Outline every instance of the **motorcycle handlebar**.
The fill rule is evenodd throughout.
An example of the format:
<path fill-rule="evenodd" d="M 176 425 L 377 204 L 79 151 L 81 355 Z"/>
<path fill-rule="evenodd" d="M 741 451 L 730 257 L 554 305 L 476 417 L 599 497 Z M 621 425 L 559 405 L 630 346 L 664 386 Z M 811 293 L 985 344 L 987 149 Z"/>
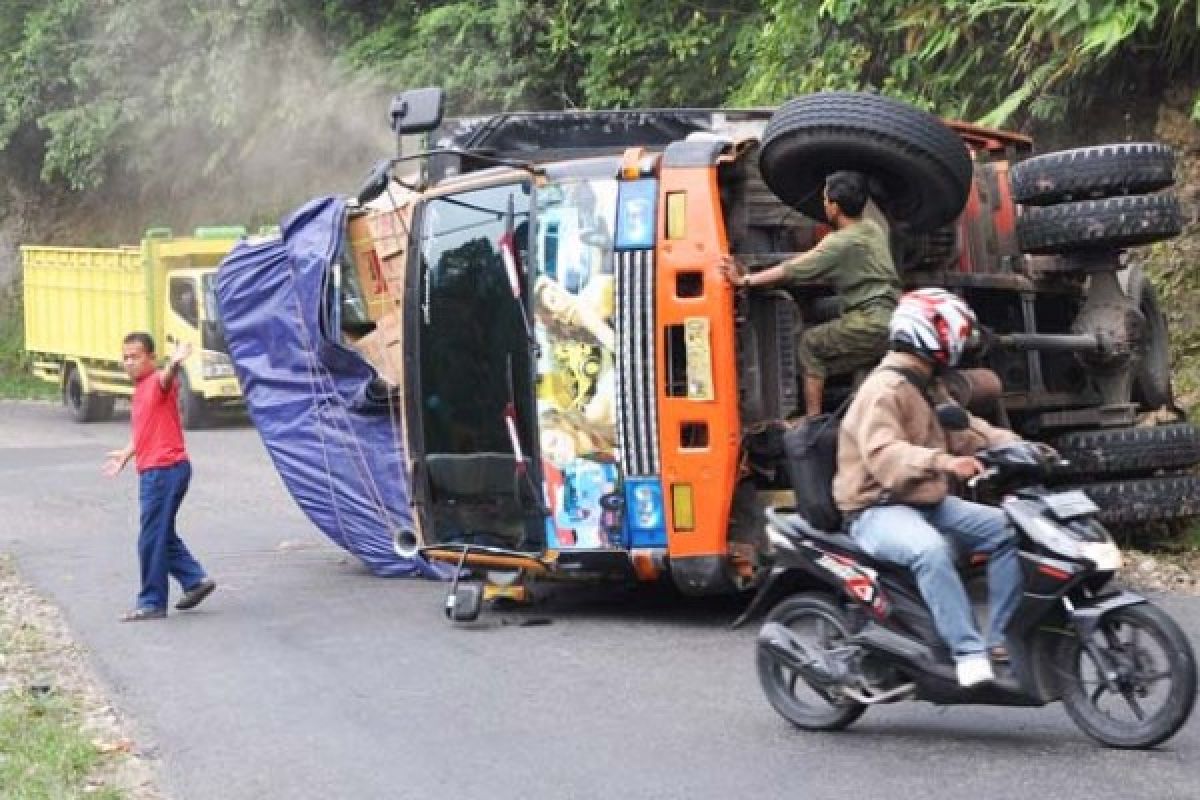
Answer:
<path fill-rule="evenodd" d="M 999 474 L 1000 470 L 998 467 L 992 466 L 968 479 L 966 484 L 969 489 L 976 489 L 980 483 L 989 480 Z"/>

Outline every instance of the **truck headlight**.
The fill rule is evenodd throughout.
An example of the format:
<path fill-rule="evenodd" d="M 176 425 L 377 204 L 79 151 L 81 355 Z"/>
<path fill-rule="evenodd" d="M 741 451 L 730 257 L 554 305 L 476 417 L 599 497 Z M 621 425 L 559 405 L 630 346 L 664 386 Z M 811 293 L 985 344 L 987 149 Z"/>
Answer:
<path fill-rule="evenodd" d="M 234 375 L 232 362 L 228 354 L 206 351 L 202 355 L 201 371 L 204 379 L 216 379 L 230 377 Z"/>

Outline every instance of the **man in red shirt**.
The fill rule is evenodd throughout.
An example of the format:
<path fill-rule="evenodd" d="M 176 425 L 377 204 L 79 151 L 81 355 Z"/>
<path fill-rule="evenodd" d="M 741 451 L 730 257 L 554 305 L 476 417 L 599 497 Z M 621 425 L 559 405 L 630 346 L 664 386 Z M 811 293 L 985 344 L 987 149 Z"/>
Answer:
<path fill-rule="evenodd" d="M 189 485 L 191 469 L 185 446 L 177 403 L 178 385 L 175 379 L 181 364 L 191 353 L 191 344 L 179 344 L 164 369 L 156 370 L 153 338 L 147 333 L 135 332 L 126 336 L 123 342 L 123 365 L 135 387 L 132 403 L 132 439 L 124 449 L 110 452 L 102 470 L 108 477 L 115 477 L 132 457 L 136 457 L 136 468 L 139 475 L 140 530 L 138 546 L 142 586 L 135 607 L 123 616 L 124 622 L 165 618 L 169 591 L 168 576 L 174 577 L 185 592 L 175 608 L 183 610 L 194 608 L 217 588 L 177 534 L 175 527 L 176 516 Z"/>

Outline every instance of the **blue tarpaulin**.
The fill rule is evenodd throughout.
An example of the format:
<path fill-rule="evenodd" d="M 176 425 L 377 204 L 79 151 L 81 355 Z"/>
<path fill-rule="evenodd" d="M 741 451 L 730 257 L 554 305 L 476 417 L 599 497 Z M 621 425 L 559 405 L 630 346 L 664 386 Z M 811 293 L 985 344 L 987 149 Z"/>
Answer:
<path fill-rule="evenodd" d="M 358 353 L 341 342 L 338 303 L 329 287 L 332 266 L 341 256 L 347 211 L 344 197 L 314 199 L 282 222 L 280 237 L 240 242 L 222 263 L 217 276 L 217 301 L 232 359 L 252 419 L 281 478 L 299 506 L 325 535 L 358 558 L 377 576 L 443 577 L 441 568 L 420 558 L 401 558 L 391 547 L 395 530 L 413 530 L 401 423 L 372 367 Z"/>

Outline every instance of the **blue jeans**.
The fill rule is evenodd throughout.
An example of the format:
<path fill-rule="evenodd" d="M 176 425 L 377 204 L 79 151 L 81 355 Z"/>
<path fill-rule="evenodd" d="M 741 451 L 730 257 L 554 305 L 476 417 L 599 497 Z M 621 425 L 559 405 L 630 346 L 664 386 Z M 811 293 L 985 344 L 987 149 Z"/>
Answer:
<path fill-rule="evenodd" d="M 168 576 L 174 577 L 185 591 L 194 588 L 206 578 L 206 572 L 190 553 L 176 532 L 175 525 L 176 516 L 189 486 L 192 470 L 189 462 L 185 461 L 170 467 L 147 469 L 139 475 L 140 529 L 138 544 L 141 578 L 141 589 L 137 602 L 138 609 L 166 609 L 168 597 Z"/>
<path fill-rule="evenodd" d="M 965 552 L 990 554 L 987 572 L 990 611 L 989 646 L 1003 645 L 1005 629 L 1020 600 L 1023 588 L 1016 536 L 1002 510 L 951 496 L 926 509 L 903 505 L 874 506 L 864 511 L 851 525 L 851 533 L 860 547 L 874 558 L 907 567 L 914 573 L 920 592 L 931 612 L 937 631 L 952 651 L 956 659 L 984 652 L 984 643 L 977 629 L 965 590 L 956 570 L 956 546 Z"/>

